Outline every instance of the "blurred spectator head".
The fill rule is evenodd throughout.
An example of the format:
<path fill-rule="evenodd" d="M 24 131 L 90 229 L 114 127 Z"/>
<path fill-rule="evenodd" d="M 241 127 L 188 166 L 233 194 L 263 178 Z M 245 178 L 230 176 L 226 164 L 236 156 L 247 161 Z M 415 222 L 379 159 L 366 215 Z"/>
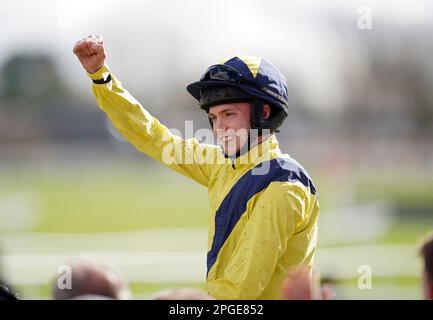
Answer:
<path fill-rule="evenodd" d="M 0 280 L 0 300 L 18 300 L 19 298 L 18 294 L 14 293 L 12 289 L 8 286 L 2 282 Z"/>
<path fill-rule="evenodd" d="M 202 290 L 189 288 L 179 288 L 177 289 L 170 289 L 158 292 L 151 296 L 150 300 L 214 300 L 212 297 Z"/>
<path fill-rule="evenodd" d="M 433 234 L 430 234 L 423 242 L 421 246 L 419 251 L 424 263 L 423 264 L 423 272 L 422 276 L 423 294 L 425 299 L 429 300 L 433 300 Z"/>
<path fill-rule="evenodd" d="M 335 280 L 333 278 L 329 277 L 321 277 L 320 282 L 321 283 L 320 288 L 320 294 L 321 300 L 335 300 L 336 298 L 335 284 Z"/>
<path fill-rule="evenodd" d="M 53 290 L 53 298 L 56 300 L 79 299 L 83 297 L 98 297 L 97 299 L 107 298 L 110 299 L 129 299 L 131 295 L 128 287 L 126 283 L 119 273 L 107 266 L 88 260 L 75 260 L 68 264 L 71 271 L 71 284 L 70 288 L 61 288 L 56 281 L 54 285 Z"/>

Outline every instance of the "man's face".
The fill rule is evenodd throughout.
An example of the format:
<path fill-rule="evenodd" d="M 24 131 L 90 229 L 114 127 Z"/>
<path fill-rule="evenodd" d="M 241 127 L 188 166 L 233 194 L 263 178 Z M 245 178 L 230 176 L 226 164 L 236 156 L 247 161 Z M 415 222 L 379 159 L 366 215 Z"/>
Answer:
<path fill-rule="evenodd" d="M 251 127 L 250 121 L 251 103 L 247 102 L 240 102 L 238 103 L 228 103 L 214 106 L 209 108 L 209 117 L 213 124 L 213 132 L 216 136 L 219 144 L 222 146 L 224 153 L 228 156 L 232 156 L 236 154 L 245 143 L 247 143 L 249 131 Z"/>

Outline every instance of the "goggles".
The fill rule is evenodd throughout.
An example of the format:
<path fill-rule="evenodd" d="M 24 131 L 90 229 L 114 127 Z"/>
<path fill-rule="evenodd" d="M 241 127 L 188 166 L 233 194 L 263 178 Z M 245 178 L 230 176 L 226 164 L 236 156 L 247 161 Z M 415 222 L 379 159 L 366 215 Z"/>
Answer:
<path fill-rule="evenodd" d="M 265 93 L 274 98 L 278 100 L 285 105 L 289 103 L 280 95 L 271 90 L 266 87 L 261 86 L 255 82 L 245 78 L 239 71 L 227 65 L 218 64 L 210 67 L 207 70 L 200 79 L 200 81 L 212 81 L 212 80 L 228 82 L 236 84 L 243 84 L 248 85 L 260 90 Z"/>

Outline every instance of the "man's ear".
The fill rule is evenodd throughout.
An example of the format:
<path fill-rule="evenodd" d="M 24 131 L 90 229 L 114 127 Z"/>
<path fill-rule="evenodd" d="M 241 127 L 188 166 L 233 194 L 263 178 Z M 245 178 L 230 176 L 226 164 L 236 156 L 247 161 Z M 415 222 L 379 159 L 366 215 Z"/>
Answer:
<path fill-rule="evenodd" d="M 263 106 L 262 117 L 265 121 L 266 120 L 269 118 L 271 111 L 269 104 L 265 104 Z"/>

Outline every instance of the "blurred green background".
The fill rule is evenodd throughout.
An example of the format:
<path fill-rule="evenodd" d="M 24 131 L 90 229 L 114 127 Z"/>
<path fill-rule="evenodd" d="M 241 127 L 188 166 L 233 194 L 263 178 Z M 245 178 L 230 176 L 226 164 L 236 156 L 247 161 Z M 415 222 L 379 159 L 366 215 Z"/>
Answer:
<path fill-rule="evenodd" d="M 173 1 L 59 1 L 43 0 L 30 10 L 25 0 L 5 3 L 0 12 L 0 25 L 9 31 L 0 34 L 0 214 L 0 276 L 16 288 L 23 298 L 48 298 L 59 266 L 76 256 L 92 257 L 110 264 L 126 277 L 136 298 L 146 298 L 159 289 L 184 286 L 204 287 L 209 206 L 205 189 L 155 163 L 129 146 L 114 130 L 96 104 L 91 92 L 91 84 L 72 53 L 74 43 L 89 34 L 103 34 L 108 55 L 107 62 L 126 87 L 161 122 L 185 135 L 185 120 L 193 121 L 195 129 L 208 127 L 207 119 L 184 89 L 187 84 L 198 79 L 206 67 L 225 57 L 240 53 L 266 57 L 280 68 L 288 82 L 291 113 L 277 137 L 282 150 L 298 160 L 309 172 L 318 188 L 321 211 L 315 269 L 334 282 L 338 299 L 421 299 L 420 275 L 421 262 L 417 254 L 417 243 L 433 226 L 433 50 L 432 5 L 428 0 L 401 4 L 383 0 L 369 4 L 359 1 L 270 1 L 219 1 L 215 3 L 193 0 L 180 3 Z M 363 289 L 358 285 L 366 266 L 371 272 L 372 288 Z"/>
<path fill-rule="evenodd" d="M 56 277 L 57 267 L 72 257 L 89 255 L 115 267 L 128 279 L 135 298 L 144 298 L 161 289 L 186 286 L 202 288 L 204 284 L 208 210 L 207 193 L 203 187 L 158 165 L 147 161 L 108 160 L 102 166 L 99 157 L 93 161 L 58 166 L 54 163 L 24 166 L 14 164 L 3 170 L 0 191 L 2 202 L 2 219 L 16 220 L 22 223 L 9 224 L 9 230 L 2 233 L 5 273 L 24 298 L 50 298 L 50 286 Z M 416 246 L 421 236 L 432 229 L 433 217 L 422 212 L 432 205 L 432 179 L 424 176 L 414 177 L 412 185 L 401 184 L 399 174 L 366 178 L 362 175 L 351 179 L 354 203 L 367 203 L 367 207 L 345 206 L 341 208 L 343 215 L 352 215 L 346 220 L 341 220 L 342 215 L 328 208 L 338 207 L 338 197 L 334 193 L 342 194 L 344 187 L 339 190 L 331 184 L 332 178 L 313 171 L 320 194 L 322 212 L 315 268 L 324 277 L 334 279 L 338 299 L 398 299 L 402 298 L 415 299 L 421 297 L 419 273 L 421 268 Z M 360 290 L 357 285 L 359 277 L 358 268 L 361 264 L 372 267 L 372 289 Z M 367 222 L 356 217 L 365 212 L 370 212 Z M 369 224 L 380 224 L 380 228 L 372 233 Z M 387 205 L 376 201 L 387 198 Z M 3 216 L 7 208 L 9 216 Z M 338 228 L 346 228 L 347 234 Z"/>

